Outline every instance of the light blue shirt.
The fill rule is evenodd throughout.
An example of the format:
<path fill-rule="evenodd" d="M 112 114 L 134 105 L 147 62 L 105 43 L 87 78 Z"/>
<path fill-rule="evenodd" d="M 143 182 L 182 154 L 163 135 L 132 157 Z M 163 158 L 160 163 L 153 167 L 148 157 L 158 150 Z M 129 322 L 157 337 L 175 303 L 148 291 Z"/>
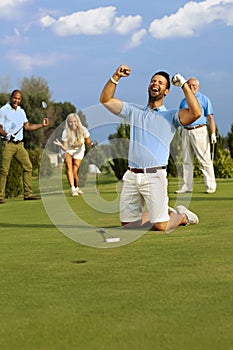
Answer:
<path fill-rule="evenodd" d="M 125 119 L 130 125 L 130 139 L 128 157 L 128 163 L 130 167 L 139 168 L 146 168 L 167 165 L 169 156 L 170 144 L 174 136 L 176 130 L 181 124 L 178 115 L 178 109 L 174 109 L 168 110 L 163 106 L 157 109 L 151 109 L 147 106 L 140 106 L 124 102 L 123 103 L 122 110 L 118 116 Z"/>
<path fill-rule="evenodd" d="M 0 125 L 2 125 L 2 129 L 7 133 L 13 134 L 17 132 L 28 120 L 25 112 L 19 105 L 15 111 L 15 109 L 11 107 L 10 103 L 6 103 L 3 107 L 0 108 Z M 23 139 L 23 127 L 16 136 L 16 140 L 18 140 L 22 141 Z"/>
<path fill-rule="evenodd" d="M 202 110 L 202 115 L 194 122 L 185 126 L 194 126 L 198 125 L 207 124 L 207 118 L 205 118 L 209 115 L 213 115 L 214 114 L 212 104 L 209 98 L 205 95 L 199 92 L 198 91 L 195 95 L 197 99 Z M 188 108 L 188 106 L 185 97 L 180 103 L 180 108 Z"/>

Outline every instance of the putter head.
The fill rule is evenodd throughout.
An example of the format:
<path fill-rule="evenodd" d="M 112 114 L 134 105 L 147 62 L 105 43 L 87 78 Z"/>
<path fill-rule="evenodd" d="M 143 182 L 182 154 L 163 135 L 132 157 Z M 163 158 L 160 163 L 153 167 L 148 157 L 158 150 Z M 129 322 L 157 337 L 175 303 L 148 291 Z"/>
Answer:
<path fill-rule="evenodd" d="M 41 105 L 43 109 L 47 108 L 47 103 L 44 101 L 42 101 Z"/>
<path fill-rule="evenodd" d="M 107 243 L 112 243 L 119 242 L 120 241 L 120 237 L 113 237 L 109 238 L 106 238 L 105 241 Z"/>
<path fill-rule="evenodd" d="M 102 236 L 105 242 L 108 243 L 115 243 L 120 241 L 120 237 L 115 237 L 110 234 L 111 233 L 105 232 L 107 231 L 103 228 L 98 228 L 100 229 L 96 231 L 99 232 Z M 112 237 L 108 237 L 107 239 L 106 235 L 110 235 Z"/>

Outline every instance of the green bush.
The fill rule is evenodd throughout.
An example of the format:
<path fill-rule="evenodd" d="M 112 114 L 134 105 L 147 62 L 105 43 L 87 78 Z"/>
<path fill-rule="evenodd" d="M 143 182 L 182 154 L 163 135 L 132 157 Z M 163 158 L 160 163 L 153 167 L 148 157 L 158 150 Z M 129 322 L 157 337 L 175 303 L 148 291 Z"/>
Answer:
<path fill-rule="evenodd" d="M 84 158 L 82 161 L 79 171 L 79 186 L 82 187 L 85 185 L 87 177 L 89 170 L 89 162 Z"/>
<path fill-rule="evenodd" d="M 38 147 L 34 148 L 36 149 L 28 150 L 31 162 L 32 162 L 33 170 L 33 176 L 38 176 L 40 173 L 40 176 L 51 176 L 53 173 L 53 167 L 51 163 L 50 159 L 46 152 L 44 152 Z"/>
<path fill-rule="evenodd" d="M 29 156 L 32 164 L 33 170 L 33 176 L 38 176 L 39 172 L 41 157 L 41 153 L 42 153 L 39 147 L 37 147 L 33 149 L 28 149 Z"/>
<path fill-rule="evenodd" d="M 8 175 L 7 180 L 5 192 L 5 197 L 7 198 L 12 197 L 16 197 L 22 194 L 23 190 L 22 173 L 23 173 L 22 168 L 15 158 L 13 158 L 11 164 Z M 51 176 L 53 172 L 53 167 L 48 156 L 44 155 L 42 159 L 41 158 L 42 151 L 38 148 L 31 150 L 27 150 L 33 167 L 33 176 L 38 176 L 40 167 L 42 168 L 42 172 L 40 174 L 43 176 Z M 0 153 L 0 165 L 1 163 L 1 151 Z"/>
<path fill-rule="evenodd" d="M 38 172 L 40 175 L 41 176 L 46 176 L 48 177 L 52 175 L 53 173 L 54 168 L 52 164 L 51 163 L 50 159 L 46 152 L 43 152 L 43 155 L 40 156 L 39 168 Z"/>
<path fill-rule="evenodd" d="M 121 180 L 128 167 L 128 152 L 129 142 L 130 132 L 130 128 L 128 124 L 121 124 L 118 128 L 116 133 L 114 134 L 109 135 L 109 140 L 111 147 L 111 160 L 109 160 L 109 164 L 114 173 L 118 180 Z"/>
<path fill-rule="evenodd" d="M 203 177 L 203 174 L 200 168 L 200 166 L 196 157 L 197 156 L 194 156 L 193 167 L 194 171 L 193 169 L 193 176 L 194 178 L 198 178 Z"/>
<path fill-rule="evenodd" d="M 23 190 L 22 183 L 22 169 L 21 167 L 15 159 L 12 159 L 11 165 L 9 171 L 6 185 L 5 194 L 6 198 L 18 196 L 18 195 L 22 194 Z M 1 140 L 0 143 L 0 166 L 1 164 L 1 159 L 2 155 L 1 148 Z"/>
<path fill-rule="evenodd" d="M 231 158 L 230 151 L 227 149 L 217 149 L 216 156 L 216 161 L 215 159 L 214 164 L 215 176 L 218 178 L 232 178 L 233 176 L 233 159 Z"/>
<path fill-rule="evenodd" d="M 12 197 L 16 197 L 22 194 L 23 193 L 22 176 L 22 169 L 18 162 L 13 158 L 11 164 L 10 169 L 8 175 L 5 192 L 5 197 L 7 198 Z"/>

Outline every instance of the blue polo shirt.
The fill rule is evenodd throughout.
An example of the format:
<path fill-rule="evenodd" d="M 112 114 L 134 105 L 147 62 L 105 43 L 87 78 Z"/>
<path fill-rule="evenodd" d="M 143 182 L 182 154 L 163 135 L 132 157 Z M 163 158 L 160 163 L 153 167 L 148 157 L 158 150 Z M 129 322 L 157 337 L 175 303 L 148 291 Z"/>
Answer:
<path fill-rule="evenodd" d="M 199 118 L 194 122 L 185 126 L 194 126 L 203 124 L 207 124 L 207 118 L 205 118 L 209 115 L 213 115 L 214 114 L 212 104 L 209 98 L 205 95 L 199 92 L 198 91 L 195 95 L 198 101 L 202 111 L 202 114 L 200 118 Z M 188 108 L 188 106 L 185 97 L 180 103 L 180 109 L 183 108 Z"/>
<path fill-rule="evenodd" d="M 167 165 L 169 156 L 170 144 L 174 136 L 176 129 L 183 124 L 181 124 L 178 116 L 178 109 L 174 109 L 168 110 L 163 106 L 157 109 L 151 109 L 147 106 L 140 106 L 124 102 L 122 109 L 118 116 L 126 120 L 130 125 L 130 139 L 128 157 L 128 163 L 130 167 L 140 168 L 144 168 Z"/>

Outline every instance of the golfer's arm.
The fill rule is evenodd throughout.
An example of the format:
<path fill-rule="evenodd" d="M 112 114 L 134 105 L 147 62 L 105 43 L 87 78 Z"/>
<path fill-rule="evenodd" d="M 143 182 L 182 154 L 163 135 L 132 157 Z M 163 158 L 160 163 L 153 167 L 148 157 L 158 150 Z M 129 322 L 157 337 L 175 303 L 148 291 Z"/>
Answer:
<path fill-rule="evenodd" d="M 40 129 L 43 128 L 43 124 L 42 123 L 36 124 L 31 124 L 28 122 L 27 121 L 24 125 L 24 130 L 29 131 L 35 131 Z"/>
<path fill-rule="evenodd" d="M 179 110 L 179 115 L 180 121 L 184 126 L 194 122 L 196 120 L 200 117 L 202 113 L 201 108 L 197 99 L 189 87 L 187 83 L 185 83 L 182 88 L 184 92 L 187 104 L 188 104 L 188 108 L 182 109 Z"/>
<path fill-rule="evenodd" d="M 28 122 L 24 123 L 24 129 L 27 131 L 35 131 L 44 127 L 50 126 L 49 125 L 49 119 L 47 118 L 43 118 L 43 119 L 42 123 L 35 124 L 31 124 Z"/>
<path fill-rule="evenodd" d="M 60 147 L 65 151 L 67 151 L 68 147 L 68 142 L 66 141 L 64 141 L 62 145 Z"/>
<path fill-rule="evenodd" d="M 212 115 L 208 115 L 207 117 L 209 126 L 210 128 L 211 133 L 216 133 L 216 127 L 214 119 L 214 116 Z"/>
<path fill-rule="evenodd" d="M 1 124 L 0 126 L 0 135 L 4 137 L 8 136 L 7 135 L 7 134 L 3 129 Z"/>
<path fill-rule="evenodd" d="M 115 92 L 116 88 L 116 84 L 115 84 L 110 80 L 109 80 L 104 87 L 100 96 L 100 103 L 101 103 L 111 112 L 116 115 L 117 115 L 121 112 L 123 104 L 123 103 L 121 100 L 114 97 Z"/>
<path fill-rule="evenodd" d="M 92 138 L 89 137 L 85 138 L 85 143 L 87 147 L 92 147 L 92 144 L 91 139 Z"/>

